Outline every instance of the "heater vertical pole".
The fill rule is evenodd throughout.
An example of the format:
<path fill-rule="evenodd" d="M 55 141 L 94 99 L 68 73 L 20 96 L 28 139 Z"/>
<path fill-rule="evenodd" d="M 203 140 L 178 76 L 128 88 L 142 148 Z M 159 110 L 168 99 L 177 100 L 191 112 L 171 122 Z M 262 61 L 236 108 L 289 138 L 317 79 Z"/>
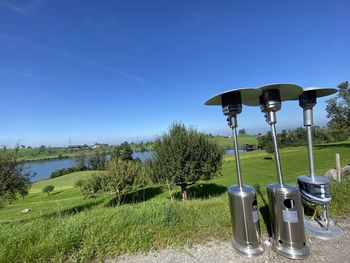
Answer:
<path fill-rule="evenodd" d="M 278 180 L 280 185 L 282 186 L 284 185 L 284 181 L 283 179 L 281 166 L 280 157 L 279 151 L 277 143 L 276 130 L 275 123 L 271 123 L 270 126 L 271 126 L 271 130 L 273 139 L 274 152 L 276 161 L 276 165 L 278 176 Z"/>
<path fill-rule="evenodd" d="M 237 177 L 238 185 L 241 192 L 242 190 L 243 185 L 242 180 L 241 174 L 240 159 L 238 146 L 237 133 L 237 128 L 236 130 L 237 125 L 237 121 L 236 116 L 231 116 L 230 119 L 230 123 L 232 131 L 233 142 L 234 146 L 234 151 L 236 167 Z"/>
<path fill-rule="evenodd" d="M 310 176 L 312 181 L 316 180 L 315 179 L 314 163 L 313 148 L 312 130 L 312 127 L 308 125 L 309 126 L 306 126 L 307 135 L 308 145 L 308 152 L 309 162 Z"/>

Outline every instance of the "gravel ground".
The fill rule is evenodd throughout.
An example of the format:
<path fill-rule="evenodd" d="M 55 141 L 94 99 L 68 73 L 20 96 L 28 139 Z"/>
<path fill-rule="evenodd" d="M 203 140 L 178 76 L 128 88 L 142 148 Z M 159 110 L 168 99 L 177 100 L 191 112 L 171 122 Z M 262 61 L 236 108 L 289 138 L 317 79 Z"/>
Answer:
<path fill-rule="evenodd" d="M 153 251 L 147 254 L 124 255 L 114 260 L 107 260 L 106 263 L 134 263 L 138 262 L 149 263 L 171 263 L 204 263 L 215 262 L 219 263 L 232 262 L 290 262 L 292 261 L 273 252 L 270 246 L 265 246 L 265 251 L 263 255 L 253 258 L 247 258 L 236 253 L 232 248 L 229 241 L 225 242 L 217 242 L 213 241 L 203 245 L 198 245 L 192 248 L 185 248 L 181 250 L 172 248 L 165 249 L 160 251 Z M 307 239 L 310 246 L 310 256 L 302 262 L 350 262 L 350 217 L 346 218 L 348 219 L 342 220 L 337 224 L 345 231 L 343 235 L 337 239 L 330 241 L 323 241 L 311 237 Z"/>

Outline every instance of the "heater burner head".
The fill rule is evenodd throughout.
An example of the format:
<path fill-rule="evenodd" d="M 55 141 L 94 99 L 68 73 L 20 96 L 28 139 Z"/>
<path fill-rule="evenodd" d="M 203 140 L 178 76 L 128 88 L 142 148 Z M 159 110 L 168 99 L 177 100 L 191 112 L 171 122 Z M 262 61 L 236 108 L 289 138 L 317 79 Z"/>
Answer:
<path fill-rule="evenodd" d="M 273 101 L 278 101 L 278 96 L 276 95 L 277 91 L 270 91 L 272 90 L 278 90 L 279 92 L 279 101 L 294 100 L 298 99 L 299 95 L 303 92 L 302 88 L 296 85 L 292 84 L 270 84 L 258 87 L 258 90 L 260 90 L 264 93 L 267 91 L 269 91 L 267 94 L 263 95 L 262 99 L 270 99 L 274 98 L 275 100 Z M 252 106 L 258 106 L 262 105 L 260 100 L 256 100 L 254 101 L 250 101 L 245 104 L 245 105 Z"/>
<path fill-rule="evenodd" d="M 238 114 L 242 112 L 242 102 L 241 95 L 239 92 L 236 92 L 232 91 L 221 95 L 221 102 L 222 108 L 224 115 L 225 115 L 229 116 Z"/>
<path fill-rule="evenodd" d="M 221 105 L 224 115 L 231 116 L 236 115 L 242 112 L 242 104 L 246 105 L 250 105 L 253 103 L 258 103 L 258 99 L 261 94 L 261 91 L 256 89 L 250 88 L 238 88 L 221 93 L 213 97 L 204 103 L 207 105 Z"/>
<path fill-rule="evenodd" d="M 309 88 L 304 88 L 304 89 L 303 93 L 299 96 L 299 105 L 304 109 L 311 109 L 315 106 L 317 102 L 317 98 L 327 96 L 333 94 L 337 92 L 337 89 L 333 88 L 312 87 L 307 87 Z"/>
<path fill-rule="evenodd" d="M 267 90 L 263 91 L 263 93 L 259 98 L 261 111 L 264 112 L 268 112 L 273 111 L 275 112 L 281 109 L 281 104 L 280 91 L 276 89 L 270 89 L 272 90 Z"/>

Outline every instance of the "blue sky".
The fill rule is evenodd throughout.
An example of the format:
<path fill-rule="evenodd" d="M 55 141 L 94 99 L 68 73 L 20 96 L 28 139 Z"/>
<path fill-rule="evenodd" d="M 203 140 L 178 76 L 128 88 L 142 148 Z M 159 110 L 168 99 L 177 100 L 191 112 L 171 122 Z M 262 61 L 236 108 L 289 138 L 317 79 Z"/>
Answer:
<path fill-rule="evenodd" d="M 72 144 L 101 142 L 118 143 L 124 140 L 134 140 L 149 139 L 166 130 L 171 122 L 179 121 L 210 133 L 229 133 L 224 117 L 219 107 L 207 107 L 203 104 L 206 99 L 219 92 L 236 87 L 251 87 L 278 82 L 294 83 L 304 86 L 325 86 L 334 87 L 341 82 L 349 79 L 350 69 L 350 2 L 330 0 L 306 1 L 167 1 L 163 0 L 99 1 L 0 0 L 0 144 L 12 146 L 18 142 L 27 145 L 67 145 L 70 137 Z M 256 107 L 245 107 L 239 118 L 239 127 L 253 133 L 269 129 L 262 114 Z M 302 126 L 302 112 L 296 102 L 286 102 L 278 115 L 278 128 Z M 326 125 L 325 99 L 320 99 L 315 109 L 315 124 Z"/>

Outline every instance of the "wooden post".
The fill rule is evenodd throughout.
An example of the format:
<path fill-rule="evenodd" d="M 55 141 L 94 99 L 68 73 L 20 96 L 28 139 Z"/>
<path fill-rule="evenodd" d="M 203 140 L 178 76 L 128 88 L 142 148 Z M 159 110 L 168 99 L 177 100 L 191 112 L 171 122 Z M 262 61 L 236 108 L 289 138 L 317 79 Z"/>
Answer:
<path fill-rule="evenodd" d="M 336 164 L 337 180 L 339 182 L 341 182 L 341 167 L 340 158 L 340 154 L 338 153 L 337 152 L 335 156 L 336 158 Z"/>

